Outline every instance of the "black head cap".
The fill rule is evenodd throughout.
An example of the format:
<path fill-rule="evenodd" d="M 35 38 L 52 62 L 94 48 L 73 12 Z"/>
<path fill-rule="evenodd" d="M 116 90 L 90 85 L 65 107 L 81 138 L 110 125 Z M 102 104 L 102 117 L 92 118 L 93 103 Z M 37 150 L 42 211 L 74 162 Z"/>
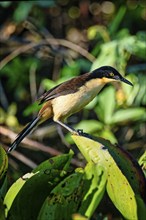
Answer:
<path fill-rule="evenodd" d="M 103 66 L 99 68 L 94 70 L 91 74 L 93 78 L 105 78 L 103 77 L 107 78 L 120 81 L 124 82 L 132 86 L 133 86 L 133 84 L 122 76 L 116 69 L 110 66 Z"/>

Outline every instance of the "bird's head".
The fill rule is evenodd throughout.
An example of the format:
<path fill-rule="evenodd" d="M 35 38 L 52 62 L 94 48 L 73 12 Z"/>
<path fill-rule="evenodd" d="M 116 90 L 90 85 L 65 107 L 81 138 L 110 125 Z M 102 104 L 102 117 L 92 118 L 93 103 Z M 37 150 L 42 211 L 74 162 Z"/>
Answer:
<path fill-rule="evenodd" d="M 97 78 L 101 80 L 101 83 L 106 83 L 114 81 L 121 81 L 130 85 L 133 86 L 133 84 L 122 76 L 116 69 L 110 66 L 103 66 L 99 68 L 92 71 L 94 72 L 91 73 L 92 77 L 93 78 Z"/>

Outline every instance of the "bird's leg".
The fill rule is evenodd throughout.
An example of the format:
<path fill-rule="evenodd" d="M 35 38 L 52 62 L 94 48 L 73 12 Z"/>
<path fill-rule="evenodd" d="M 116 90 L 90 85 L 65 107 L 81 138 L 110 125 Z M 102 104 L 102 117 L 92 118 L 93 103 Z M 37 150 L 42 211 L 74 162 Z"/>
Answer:
<path fill-rule="evenodd" d="M 55 120 L 55 122 L 59 124 L 63 127 L 67 129 L 67 130 L 73 134 L 78 135 L 79 135 L 78 131 L 77 131 L 66 124 L 58 120 Z"/>
<path fill-rule="evenodd" d="M 57 130 L 63 144 L 65 144 L 69 149 L 70 147 L 69 143 L 65 140 L 65 137 L 62 130 L 62 125 L 61 127 L 58 123 L 57 126 Z"/>

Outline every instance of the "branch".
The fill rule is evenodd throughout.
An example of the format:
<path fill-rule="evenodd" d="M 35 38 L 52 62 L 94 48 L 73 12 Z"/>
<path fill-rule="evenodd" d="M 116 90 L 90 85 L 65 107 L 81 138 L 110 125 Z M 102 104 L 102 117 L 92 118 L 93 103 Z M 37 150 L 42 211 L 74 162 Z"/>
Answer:
<path fill-rule="evenodd" d="M 53 156 L 56 156 L 61 154 L 63 153 L 55 149 L 48 146 L 42 144 L 36 141 L 32 140 L 28 138 L 26 138 L 21 142 L 23 147 L 30 149 L 38 150 L 48 153 Z M 7 128 L 6 128 L 2 126 L 0 126 L 0 134 L 1 134 L 11 139 L 11 141 L 14 141 L 17 135 L 17 134 L 13 132 Z M 79 167 L 83 167 L 84 165 L 83 163 L 78 160 L 73 158 L 71 161 L 72 164 Z M 15 156 L 15 154 L 12 155 Z M 19 160 L 19 157 L 18 158 Z"/>
<path fill-rule="evenodd" d="M 86 58 L 90 61 L 93 62 L 95 59 L 95 57 L 90 53 L 86 50 L 79 46 L 69 41 L 61 39 L 57 39 L 49 38 L 50 39 L 40 41 L 39 43 L 32 43 L 32 42 L 26 45 L 20 47 L 15 50 L 3 59 L 0 64 L 0 70 L 8 63 L 13 59 L 22 53 L 23 53 L 37 46 L 41 46 L 46 44 L 53 45 L 60 45 L 71 49 L 77 52 Z"/>

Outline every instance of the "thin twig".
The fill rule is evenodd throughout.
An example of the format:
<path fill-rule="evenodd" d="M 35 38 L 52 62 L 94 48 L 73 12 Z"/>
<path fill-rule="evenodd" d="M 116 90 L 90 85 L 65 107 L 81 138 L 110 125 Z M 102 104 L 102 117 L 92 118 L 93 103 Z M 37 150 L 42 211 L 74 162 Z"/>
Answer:
<path fill-rule="evenodd" d="M 86 58 L 90 61 L 93 62 L 95 59 L 95 57 L 86 50 L 79 46 L 69 41 L 61 39 L 57 39 L 49 38 L 50 39 L 40 41 L 39 43 L 33 42 L 32 44 L 32 42 L 26 45 L 20 47 L 15 50 L 10 54 L 3 59 L 0 64 L 0 70 L 8 63 L 13 59 L 22 53 L 23 53 L 37 46 L 41 46 L 46 44 L 53 45 L 60 45 L 71 49 L 77 52 Z"/>
<path fill-rule="evenodd" d="M 88 59 L 88 60 L 92 62 L 95 61 L 95 57 L 93 55 L 83 48 L 76 44 L 74 44 L 74 43 L 67 40 L 61 39 L 57 39 L 49 38 L 45 40 L 50 44 L 56 45 L 60 45 L 71 49 L 77 52 Z"/>
<path fill-rule="evenodd" d="M 52 155 L 57 155 L 61 154 L 61 152 L 52 148 L 48 146 L 46 146 L 36 141 L 34 141 L 28 138 L 26 138 L 21 142 L 24 147 L 27 148 L 37 150 L 41 150 Z M 1 134 L 10 138 L 12 142 L 13 141 L 14 141 L 17 135 L 17 134 L 13 132 L 7 128 L 6 128 L 2 126 L 0 126 L 0 134 Z"/>
<path fill-rule="evenodd" d="M 25 164 L 29 167 L 33 169 L 38 165 L 35 163 L 27 157 L 22 154 L 21 153 L 17 151 L 14 151 L 11 153 L 12 155 L 13 156 L 17 159 Z"/>
<path fill-rule="evenodd" d="M 39 44 L 37 43 L 32 43 L 25 45 L 18 48 L 11 53 L 2 60 L 0 64 L 0 70 L 8 63 L 13 59 L 22 53 L 26 52 L 27 50 L 31 49 Z"/>
<path fill-rule="evenodd" d="M 48 146 L 42 144 L 36 141 L 34 141 L 28 138 L 25 138 L 21 143 L 23 147 L 31 149 L 38 150 L 48 153 L 53 156 L 61 155 L 63 153 L 59 151 Z M 14 141 L 17 135 L 17 134 L 13 132 L 7 128 L 6 128 L 2 126 L 0 126 L 0 134 L 1 134 L 9 138 L 13 141 Z M 83 167 L 84 165 L 83 163 L 78 160 L 73 158 L 71 161 L 71 162 L 73 165 Z"/>
<path fill-rule="evenodd" d="M 13 151 L 12 153 L 11 151 L 11 155 L 12 155 L 17 159 L 29 167 L 33 169 L 38 165 L 30 159 L 24 155 L 17 151 Z M 12 166 L 16 169 L 18 168 L 18 164 L 11 158 L 9 158 L 9 163 L 13 165 Z M 3 143 L 3 148 L 6 149 L 8 148 L 8 146 L 4 144 Z"/>

